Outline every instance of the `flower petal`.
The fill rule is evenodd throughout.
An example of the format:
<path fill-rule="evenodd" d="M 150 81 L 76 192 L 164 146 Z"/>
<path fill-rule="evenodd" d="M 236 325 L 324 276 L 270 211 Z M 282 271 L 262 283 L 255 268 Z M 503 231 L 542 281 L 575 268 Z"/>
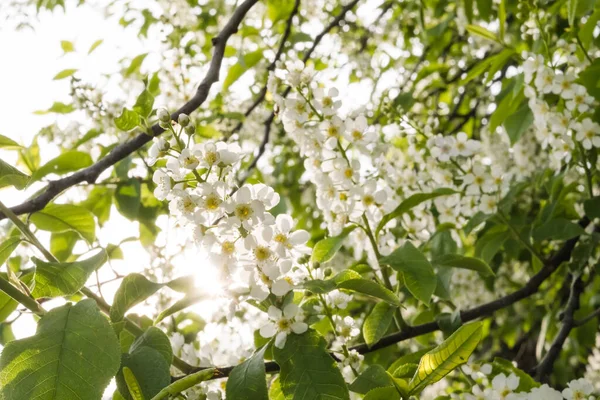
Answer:
<path fill-rule="evenodd" d="M 279 332 L 276 337 L 275 340 L 275 346 L 280 349 L 283 349 L 285 345 L 287 337 L 287 333 L 285 332 Z"/>
<path fill-rule="evenodd" d="M 307 331 L 308 327 L 308 326 L 306 323 L 302 322 L 294 322 L 291 326 L 292 331 L 297 334 L 301 334 Z"/>
<path fill-rule="evenodd" d="M 260 328 L 259 332 L 261 336 L 265 338 L 269 338 L 275 335 L 276 331 L 276 327 L 274 323 L 268 323 Z"/>

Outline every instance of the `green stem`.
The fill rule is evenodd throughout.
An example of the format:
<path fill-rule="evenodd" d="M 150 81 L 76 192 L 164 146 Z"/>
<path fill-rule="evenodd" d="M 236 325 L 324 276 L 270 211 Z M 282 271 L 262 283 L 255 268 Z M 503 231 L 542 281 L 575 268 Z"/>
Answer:
<path fill-rule="evenodd" d="M 4 292 L 10 297 L 24 306 L 34 313 L 40 316 L 44 315 L 46 312 L 38 302 L 34 299 L 28 296 L 22 292 L 5 279 L 0 278 L 0 291 Z"/>
<path fill-rule="evenodd" d="M 591 64 L 593 64 L 593 60 L 592 59 L 589 55 L 582 42 L 578 34 L 575 35 L 576 40 L 582 51 L 584 55 L 588 60 Z"/>
<path fill-rule="evenodd" d="M 585 154 L 585 150 L 581 144 L 577 143 L 580 152 L 582 157 L 582 162 L 585 172 L 587 183 L 588 191 L 590 198 L 594 198 L 593 192 L 592 173 L 589 167 L 588 168 L 587 158 Z"/>
<path fill-rule="evenodd" d="M 43 246 L 27 226 L 26 224 L 22 222 L 16 214 L 15 214 L 7 207 L 0 201 L 0 211 L 9 218 L 28 240 L 32 244 L 50 261 L 57 262 L 59 261 L 47 250 Z"/>

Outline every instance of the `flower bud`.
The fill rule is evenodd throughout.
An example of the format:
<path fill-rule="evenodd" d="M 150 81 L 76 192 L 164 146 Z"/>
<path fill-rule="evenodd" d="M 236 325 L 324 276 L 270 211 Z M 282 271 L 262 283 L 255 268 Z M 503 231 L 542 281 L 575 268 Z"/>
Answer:
<path fill-rule="evenodd" d="M 167 130 L 168 130 L 171 125 L 170 121 L 165 121 L 159 120 L 159 125 L 162 129 Z"/>
<path fill-rule="evenodd" d="M 324 276 L 327 277 L 331 276 L 333 273 L 333 271 L 331 267 L 327 267 L 324 271 Z"/>
<path fill-rule="evenodd" d="M 178 124 L 183 127 L 185 127 L 189 125 L 190 121 L 190 119 L 188 115 L 181 113 L 178 117 Z"/>
<path fill-rule="evenodd" d="M 159 120 L 159 121 L 163 122 L 168 123 L 171 121 L 171 117 L 168 111 L 164 108 L 161 108 L 157 110 L 157 116 Z"/>
<path fill-rule="evenodd" d="M 193 135 L 195 132 L 195 126 L 193 125 L 189 125 L 184 128 L 187 135 Z"/>

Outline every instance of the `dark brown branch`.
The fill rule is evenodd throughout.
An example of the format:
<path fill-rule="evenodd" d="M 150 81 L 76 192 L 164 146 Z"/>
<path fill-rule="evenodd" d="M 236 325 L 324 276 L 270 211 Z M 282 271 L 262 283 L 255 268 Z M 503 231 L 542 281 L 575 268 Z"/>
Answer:
<path fill-rule="evenodd" d="M 550 348 L 535 369 L 536 380 L 547 382 L 555 361 L 559 356 L 565 342 L 571 331 L 575 326 L 574 314 L 579 308 L 579 299 L 584 287 L 582 280 L 579 276 L 574 276 L 571 286 L 569 296 L 566 307 L 563 313 L 561 328 L 552 343 Z"/>
<path fill-rule="evenodd" d="M 563 262 L 569 261 L 572 251 L 580 237 L 576 237 L 567 241 L 554 256 L 544 263 L 544 267 L 526 283 L 524 287 L 501 298 L 461 312 L 461 319 L 463 323 L 475 320 L 479 318 L 488 316 L 499 310 L 510 306 L 537 293 L 542 283 L 552 275 Z M 354 346 L 349 349 L 364 354 L 369 353 L 398 343 L 413 338 L 439 330 L 441 330 L 437 322 L 423 324 L 409 327 L 402 331 L 386 336 L 373 346 L 369 347 L 365 344 Z M 231 372 L 235 366 L 220 368 L 216 368 L 215 376 L 212 379 L 227 377 Z M 265 362 L 266 372 L 275 372 L 279 370 L 279 366 L 274 362 Z M 585 217 L 579 221 L 579 226 L 586 227 L 590 222 L 589 218 Z M 194 372 L 206 368 L 197 368 Z M 176 377 L 173 379 L 179 379 L 182 377 Z"/>
<path fill-rule="evenodd" d="M 142 133 L 133 139 L 117 146 L 106 156 L 91 166 L 64 178 L 49 182 L 41 194 L 11 209 L 17 215 L 30 213 L 42 210 L 48 203 L 65 190 L 82 182 L 94 183 L 100 174 L 105 170 L 142 147 L 152 140 L 152 136 Z M 230 19 L 217 36 L 212 39 L 214 48 L 209 70 L 200 84 L 193 98 L 172 114 L 172 119 L 176 120 L 181 113 L 191 114 L 201 106 L 208 97 L 211 86 L 219 80 L 219 74 L 227 42 L 230 36 L 237 32 L 238 27 L 249 10 L 259 0 L 246 0 L 235 10 Z M 151 129 L 154 136 L 160 135 L 164 130 L 156 123 Z M 0 212 L 0 220 L 7 217 Z"/>

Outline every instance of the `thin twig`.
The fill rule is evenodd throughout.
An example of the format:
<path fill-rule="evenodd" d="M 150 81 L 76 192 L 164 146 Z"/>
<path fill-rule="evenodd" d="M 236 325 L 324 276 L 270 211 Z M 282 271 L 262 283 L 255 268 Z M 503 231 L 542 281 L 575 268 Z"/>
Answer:
<path fill-rule="evenodd" d="M 562 349 L 565 342 L 571 331 L 575 326 L 574 314 L 579 307 L 579 299 L 584 287 L 583 283 L 580 276 L 574 276 L 571 286 L 568 301 L 563 315 L 561 327 L 550 347 L 548 351 L 535 369 L 535 373 L 537 381 L 547 381 L 552 368 Z"/>

